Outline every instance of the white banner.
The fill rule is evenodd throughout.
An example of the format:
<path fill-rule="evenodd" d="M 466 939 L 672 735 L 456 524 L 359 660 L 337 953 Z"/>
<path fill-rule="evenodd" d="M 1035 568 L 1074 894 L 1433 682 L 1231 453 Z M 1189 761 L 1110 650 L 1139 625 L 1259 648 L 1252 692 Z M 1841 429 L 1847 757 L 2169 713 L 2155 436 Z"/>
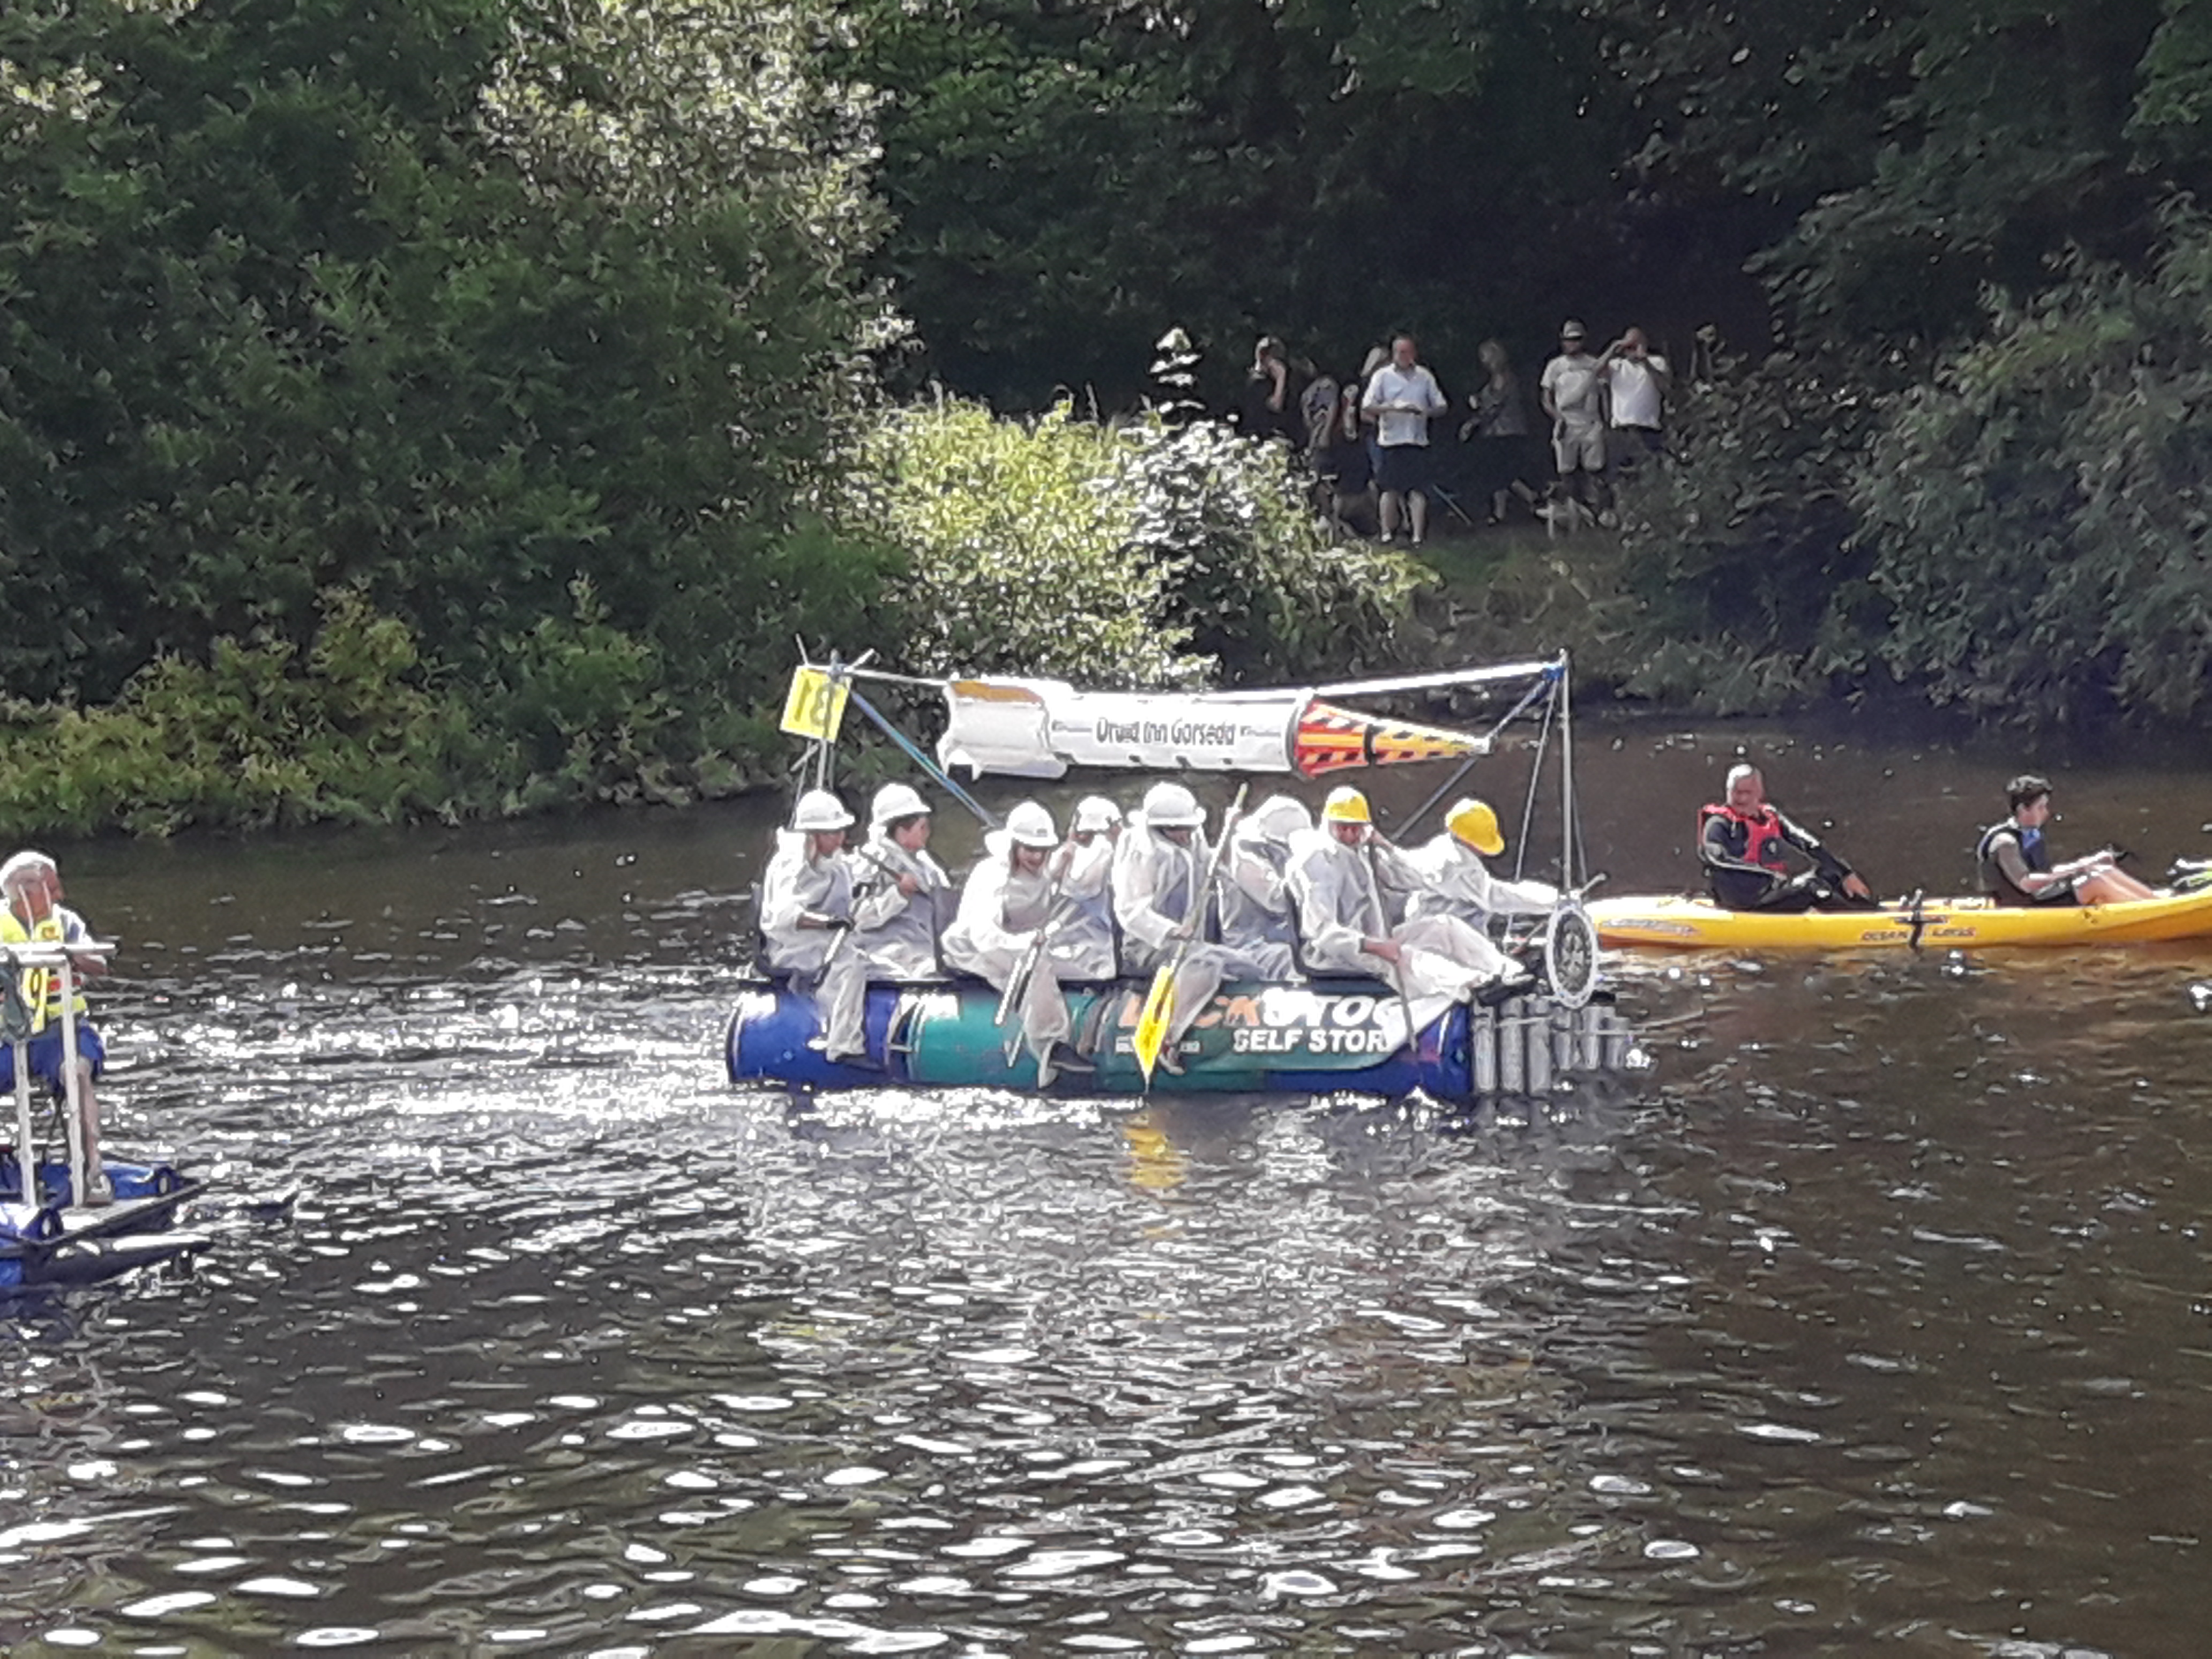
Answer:
<path fill-rule="evenodd" d="M 946 689 L 951 722 L 937 749 L 941 763 L 982 773 L 1056 779 L 1073 765 L 1149 769 L 1288 773 L 1293 769 L 1293 739 L 1312 696 L 1301 690 L 1216 696 L 1200 693 L 1124 693 L 1082 691 L 1056 680 L 955 680 Z"/>

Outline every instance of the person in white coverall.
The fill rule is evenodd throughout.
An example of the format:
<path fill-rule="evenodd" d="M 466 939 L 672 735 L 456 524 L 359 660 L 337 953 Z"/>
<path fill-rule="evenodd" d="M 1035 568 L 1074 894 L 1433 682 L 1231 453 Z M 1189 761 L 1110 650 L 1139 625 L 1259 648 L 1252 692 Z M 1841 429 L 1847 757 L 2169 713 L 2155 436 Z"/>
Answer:
<path fill-rule="evenodd" d="M 853 923 L 854 886 L 852 863 L 842 848 L 853 817 L 834 793 L 811 789 L 799 798 L 791 828 L 775 831 L 776 848 L 763 878 L 760 914 L 768 967 L 791 975 L 796 988 L 811 989 L 823 1009 L 835 1006 L 840 997 L 864 992 L 864 966 L 845 939 Z"/>
<path fill-rule="evenodd" d="M 903 982 L 938 976 L 938 896 L 950 890 L 950 878 L 927 849 L 932 826 L 931 808 L 911 786 L 897 782 L 879 789 L 871 805 L 869 839 L 851 862 L 854 890 L 851 936 L 818 993 L 826 1028 L 818 1045 L 828 1059 L 841 1062 L 866 1055 L 865 1016 L 866 985 L 871 981 Z M 847 960 L 855 964 L 854 971 L 841 970 Z"/>
<path fill-rule="evenodd" d="M 1090 796 L 1078 804 L 1067 842 L 1054 856 L 1048 872 L 1060 881 L 1066 918 L 1054 927 L 1054 951 L 1066 964 L 1067 977 L 1093 980 L 1112 979 L 1117 968 L 1110 879 L 1116 844 L 1123 826 L 1119 805 L 1103 796 Z"/>
<path fill-rule="evenodd" d="M 1300 978 L 1295 964 L 1296 911 L 1286 874 L 1291 842 L 1295 836 L 1311 828 L 1311 811 L 1301 802 L 1287 795 L 1275 795 L 1262 802 L 1236 824 L 1224 862 L 1220 901 L 1220 931 L 1223 943 L 1267 963 L 1266 977 L 1284 981 Z"/>
<path fill-rule="evenodd" d="M 1273 963 L 1260 953 L 1232 948 L 1206 938 L 1209 895 L 1199 890 L 1211 859 L 1202 831 L 1206 814 L 1187 787 L 1165 781 L 1151 787 L 1117 843 L 1112 877 L 1114 914 L 1121 927 L 1123 967 L 1133 974 L 1149 977 L 1175 953 L 1182 937 L 1191 939 L 1176 980 L 1160 1063 L 1172 1073 L 1182 1069 L 1177 1052 L 1181 1040 L 1227 976 L 1267 978 Z"/>
<path fill-rule="evenodd" d="M 1492 875 L 1483 857 L 1502 854 L 1505 846 L 1494 811 L 1485 802 L 1468 797 L 1455 803 L 1446 816 L 1446 831 L 1404 855 L 1407 865 L 1418 875 L 1419 883 L 1409 897 L 1407 913 L 1409 919 L 1437 915 L 1455 916 L 1482 932 L 1492 916 L 1504 915 L 1549 915 L 1561 899 L 1558 888 L 1538 880 L 1510 881 Z"/>
<path fill-rule="evenodd" d="M 1307 965 L 1315 972 L 1370 975 L 1393 983 L 1407 1001 L 1414 1032 L 1424 1029 L 1455 1001 L 1515 973 L 1513 966 L 1485 936 L 1455 916 L 1431 915 L 1391 926 L 1383 885 L 1409 892 L 1420 878 L 1404 854 L 1374 834 L 1369 805 L 1361 791 L 1346 787 L 1331 791 L 1323 808 L 1321 825 L 1294 838 L 1290 872 Z"/>
<path fill-rule="evenodd" d="M 1024 1043 L 1036 1062 L 1038 1087 L 1048 1086 L 1060 1068 L 1091 1069 L 1067 1045 L 1073 1027 L 1060 982 L 1064 977 L 1098 977 L 1097 969 L 1112 965 L 1079 941 L 1071 951 L 1064 930 L 1072 913 L 1061 883 L 1050 871 L 1060 841 L 1048 810 L 1027 800 L 1009 813 L 1005 828 L 986 834 L 986 857 L 967 878 L 957 916 L 943 938 L 945 958 L 953 967 L 978 975 L 1003 994 L 1044 928 L 1044 948 L 1038 951 L 1019 1008 Z"/>

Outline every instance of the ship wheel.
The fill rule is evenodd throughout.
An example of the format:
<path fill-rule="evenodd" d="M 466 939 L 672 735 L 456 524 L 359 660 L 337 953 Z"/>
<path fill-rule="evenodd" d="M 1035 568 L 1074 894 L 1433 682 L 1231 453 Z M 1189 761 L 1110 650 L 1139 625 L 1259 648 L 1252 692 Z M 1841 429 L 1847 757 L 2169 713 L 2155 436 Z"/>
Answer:
<path fill-rule="evenodd" d="M 1565 898 L 1553 911 L 1544 938 L 1543 954 L 1547 976 L 1556 1000 L 1571 1011 L 1586 1006 L 1596 990 L 1600 969 L 1600 945 L 1594 925 L 1580 902 Z"/>

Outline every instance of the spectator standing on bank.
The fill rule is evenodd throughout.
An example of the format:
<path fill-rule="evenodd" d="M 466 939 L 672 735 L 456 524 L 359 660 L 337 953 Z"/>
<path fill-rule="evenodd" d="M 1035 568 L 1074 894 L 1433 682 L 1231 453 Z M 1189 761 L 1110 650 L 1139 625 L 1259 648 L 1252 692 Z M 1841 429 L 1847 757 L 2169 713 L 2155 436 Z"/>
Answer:
<path fill-rule="evenodd" d="M 1527 467 L 1531 433 L 1528 415 L 1520 385 L 1503 344 L 1492 338 L 1480 343 L 1477 357 L 1486 376 L 1483 386 L 1468 398 L 1474 416 L 1462 429 L 1462 436 L 1473 436 L 1476 484 L 1489 505 L 1488 520 L 1492 526 L 1502 523 L 1512 485 L 1523 479 Z"/>
<path fill-rule="evenodd" d="M 1419 362 L 1417 343 L 1410 334 L 1401 333 L 1392 339 L 1389 362 L 1376 371 L 1362 396 L 1362 417 L 1375 423 L 1378 449 L 1376 478 L 1382 539 L 1395 540 L 1401 520 L 1408 526 L 1413 546 L 1422 545 L 1426 526 L 1430 421 L 1449 408 L 1431 373 Z"/>
<path fill-rule="evenodd" d="M 1599 361 L 1608 388 L 1614 466 L 1626 471 L 1644 459 L 1662 453 L 1663 440 L 1663 404 L 1673 382 L 1667 359 L 1650 350 L 1643 329 L 1632 325 Z"/>
<path fill-rule="evenodd" d="M 1603 403 L 1606 379 L 1602 363 L 1586 350 L 1586 331 L 1579 321 L 1569 319 L 1561 325 L 1560 351 L 1546 364 L 1539 386 L 1542 407 L 1552 425 L 1552 440 L 1560 493 L 1565 501 L 1580 503 L 1594 514 L 1605 511 L 1606 440 Z"/>

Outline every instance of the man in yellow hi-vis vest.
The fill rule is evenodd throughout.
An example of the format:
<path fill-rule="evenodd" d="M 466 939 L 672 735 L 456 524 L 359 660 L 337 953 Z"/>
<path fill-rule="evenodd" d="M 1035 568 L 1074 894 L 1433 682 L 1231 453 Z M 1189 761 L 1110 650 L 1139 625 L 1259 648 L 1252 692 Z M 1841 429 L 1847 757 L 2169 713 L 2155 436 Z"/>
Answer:
<path fill-rule="evenodd" d="M 26 850 L 0 864 L 0 945 L 88 942 L 92 936 L 81 918 L 61 904 L 62 885 L 55 861 L 44 854 Z M 22 988 L 32 1015 L 33 1032 L 26 1048 L 30 1076 L 60 1093 L 64 1091 L 62 1000 L 58 971 L 32 967 L 22 971 Z M 86 1202 L 100 1203 L 112 1200 L 100 1161 L 98 1114 L 93 1081 L 104 1069 L 105 1048 L 98 1032 L 85 1018 L 86 1004 L 81 994 L 74 998 L 81 1118 L 86 1158 L 92 1174 L 84 1183 Z M 93 951 L 70 951 L 71 964 L 79 981 L 106 972 L 106 958 Z M 0 1043 L 0 1095 L 12 1094 L 15 1084 L 14 1045 Z"/>

